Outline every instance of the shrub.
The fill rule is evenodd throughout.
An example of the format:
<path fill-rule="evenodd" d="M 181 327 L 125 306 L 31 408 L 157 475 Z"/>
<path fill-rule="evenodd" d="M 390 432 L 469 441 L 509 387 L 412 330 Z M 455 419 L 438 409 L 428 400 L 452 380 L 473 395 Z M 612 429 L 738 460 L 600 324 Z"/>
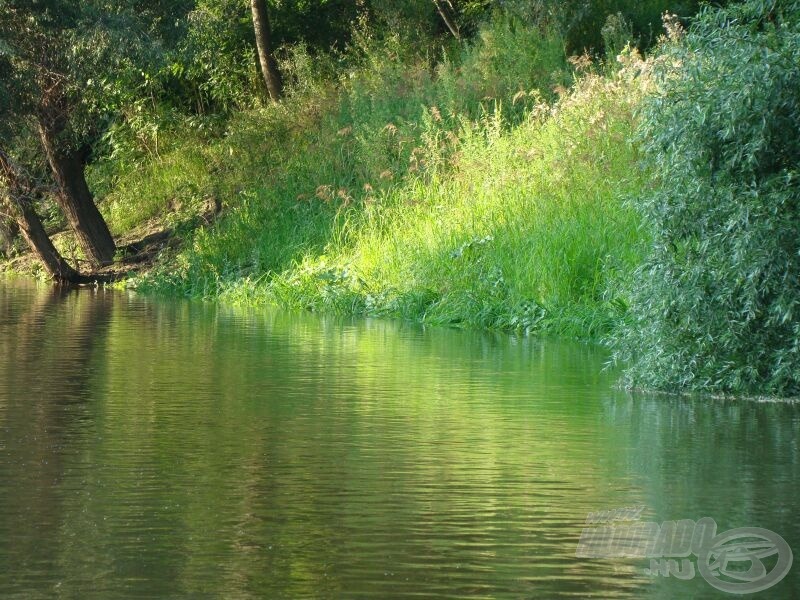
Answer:
<path fill-rule="evenodd" d="M 578 54 L 587 51 L 591 53 L 608 53 L 618 51 L 619 47 L 607 47 L 608 37 L 604 31 L 609 24 L 609 17 L 618 24 L 624 23 L 624 27 L 618 33 L 626 32 L 628 39 L 614 40 L 615 44 L 629 41 L 641 49 L 650 48 L 661 33 L 661 15 L 666 12 L 684 18 L 697 13 L 699 2 L 695 0 L 566 0 L 560 3 L 562 13 L 562 21 L 566 34 L 568 52 Z"/>
<path fill-rule="evenodd" d="M 648 259 L 633 275 L 629 320 L 615 340 L 616 359 L 628 362 L 626 385 L 676 391 L 702 391 L 764 395 L 796 395 L 800 387 L 800 155 L 800 2 L 752 0 L 725 10 L 704 10 L 684 39 L 667 44 L 655 72 L 657 91 L 643 105 L 641 138 L 655 177 L 653 192 L 638 198 L 638 207 L 653 237 Z"/>
<path fill-rule="evenodd" d="M 486 98 L 511 104 L 511 100 L 515 93 L 538 88 L 544 97 L 554 98 L 554 87 L 569 85 L 569 77 L 563 40 L 559 31 L 549 24 L 540 25 L 527 23 L 512 15 L 497 12 L 479 30 L 475 41 L 465 47 L 462 58 L 455 72 L 447 65 L 439 68 L 440 82 L 447 94 L 443 100 L 444 104 L 455 112 L 465 112 L 467 106 L 480 106 L 480 102 Z"/>

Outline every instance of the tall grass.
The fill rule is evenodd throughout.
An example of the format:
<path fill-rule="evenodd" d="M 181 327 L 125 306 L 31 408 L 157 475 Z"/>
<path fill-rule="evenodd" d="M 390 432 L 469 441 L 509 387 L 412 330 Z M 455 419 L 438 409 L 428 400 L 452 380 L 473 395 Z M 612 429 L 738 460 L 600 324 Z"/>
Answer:
<path fill-rule="evenodd" d="M 608 76 L 576 71 L 566 63 L 561 39 L 553 31 L 531 30 L 510 19 L 496 17 L 473 45 L 431 67 L 430 57 L 410 57 L 395 40 L 362 40 L 368 60 L 333 83 L 309 78 L 280 105 L 237 115 L 224 137 L 201 151 L 208 167 L 199 177 L 187 166 L 185 179 L 222 197 L 225 217 L 214 228 L 198 231 L 179 256 L 135 283 L 142 289 L 251 304 L 269 302 L 318 310 L 402 317 L 432 323 L 591 336 L 607 330 L 625 303 L 612 290 L 616 271 L 629 272 L 639 261 L 640 236 L 637 217 L 621 200 L 644 185 L 635 147 L 628 142 L 634 123 L 633 108 L 642 92 L 642 63 L 630 56 L 627 66 Z M 182 183 L 157 181 L 170 166 L 147 173 L 148 182 L 161 190 L 181 188 Z M 189 143 L 183 155 L 195 156 L 198 150 Z M 298 51 L 294 63 L 309 64 Z"/>

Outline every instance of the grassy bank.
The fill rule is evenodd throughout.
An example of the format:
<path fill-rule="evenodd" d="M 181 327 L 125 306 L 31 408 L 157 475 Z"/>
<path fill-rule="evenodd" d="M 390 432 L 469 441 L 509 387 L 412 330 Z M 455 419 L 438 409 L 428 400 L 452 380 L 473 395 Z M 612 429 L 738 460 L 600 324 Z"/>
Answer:
<path fill-rule="evenodd" d="M 284 46 L 280 67 L 287 85 L 279 102 L 259 101 L 251 64 L 219 72 L 212 52 L 199 64 L 179 53 L 154 73 L 149 95 L 134 95 L 114 109 L 100 139 L 92 140 L 91 186 L 119 247 L 109 278 L 128 274 L 128 284 L 143 291 L 253 305 L 270 303 L 315 311 L 384 316 L 435 324 L 602 339 L 611 345 L 627 386 L 673 392 L 790 396 L 800 394 L 800 281 L 798 143 L 789 133 L 800 125 L 800 2 L 750 0 L 700 10 L 687 31 L 678 16 L 664 13 L 663 28 L 649 32 L 621 12 L 604 14 L 600 35 L 606 61 L 567 56 L 580 14 L 523 2 L 483 14 L 462 40 L 383 22 L 362 14 L 343 47 Z M 39 202 L 57 247 L 74 264 L 82 257 L 69 231 L 53 235 L 60 225 L 48 193 Z M 656 38 L 657 30 L 665 33 L 644 61 L 625 42 Z M 205 12 L 220 32 L 225 15 Z"/>
<path fill-rule="evenodd" d="M 315 310 L 399 317 L 423 322 L 591 337 L 609 329 L 625 304 L 613 289 L 617 272 L 629 273 L 640 260 L 641 243 L 637 216 L 621 202 L 644 185 L 635 147 L 629 142 L 634 124 L 633 112 L 644 82 L 642 63 L 629 56 L 623 68 L 603 71 L 582 61 L 567 62 L 558 33 L 523 27 L 507 18 L 496 18 L 473 44 L 440 60 L 403 50 L 397 40 L 363 40 L 365 61 L 334 79 L 321 75 L 301 50 L 284 67 L 301 82 L 281 104 L 237 114 L 220 133 L 183 130 L 143 168 L 116 175 L 115 186 L 102 203 L 113 228 L 120 232 L 148 218 L 188 210 L 212 196 L 222 201 L 224 216 L 216 226 L 195 232 L 181 252 L 132 284 L 141 290 L 249 304 L 272 303 Z"/>

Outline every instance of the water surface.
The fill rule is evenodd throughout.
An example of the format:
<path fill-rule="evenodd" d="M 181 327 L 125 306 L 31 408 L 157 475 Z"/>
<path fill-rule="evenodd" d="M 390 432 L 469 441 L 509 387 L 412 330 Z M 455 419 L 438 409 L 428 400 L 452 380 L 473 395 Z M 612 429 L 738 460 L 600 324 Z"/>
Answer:
<path fill-rule="evenodd" d="M 100 290 L 71 291 L 0 280 L 0 596 L 14 598 L 553 598 L 729 598 L 698 577 L 689 581 L 645 575 L 645 559 L 581 559 L 574 554 L 589 512 L 643 505 L 643 520 L 715 519 L 721 529 L 760 527 L 775 531 L 800 552 L 800 410 L 797 405 L 631 396 L 613 389 L 613 374 L 603 372 L 604 351 L 593 347 L 372 320 L 335 319 L 263 309 L 249 311 Z M 760 598 L 800 597 L 800 564 Z"/>

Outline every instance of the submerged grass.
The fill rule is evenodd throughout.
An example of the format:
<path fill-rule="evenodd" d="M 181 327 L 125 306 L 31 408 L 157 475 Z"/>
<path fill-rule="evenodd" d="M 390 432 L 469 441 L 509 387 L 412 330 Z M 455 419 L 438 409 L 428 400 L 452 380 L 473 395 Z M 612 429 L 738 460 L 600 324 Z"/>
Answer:
<path fill-rule="evenodd" d="M 640 262 L 641 238 L 637 215 L 621 201 L 645 186 L 646 177 L 639 171 L 637 150 L 630 142 L 634 109 L 646 81 L 642 62 L 630 54 L 622 68 L 611 74 L 576 73 L 555 48 L 564 46 L 553 32 L 528 31 L 507 21 L 495 20 L 457 62 L 446 60 L 431 69 L 429 60 L 410 59 L 385 40 L 382 52 L 369 52 L 370 61 L 349 72 L 335 85 L 303 74 L 303 86 L 278 105 L 237 115 L 228 125 L 226 135 L 199 149 L 191 140 L 135 177 L 141 188 L 122 180 L 107 202 L 112 223 L 124 229 L 137 219 L 121 210 L 132 193 L 146 193 L 151 202 L 138 218 L 157 214 L 182 194 L 197 198 L 213 194 L 222 200 L 225 216 L 215 227 L 198 231 L 179 255 L 134 283 L 139 289 L 250 304 L 272 302 L 315 310 L 399 317 L 431 323 L 591 337 L 609 330 L 626 304 L 613 290 L 617 272 L 628 273 Z M 529 47 L 527 71 L 514 56 L 515 72 L 503 71 L 502 47 Z M 483 72 L 494 63 L 497 74 Z M 307 64 L 299 52 L 294 62 Z"/>

